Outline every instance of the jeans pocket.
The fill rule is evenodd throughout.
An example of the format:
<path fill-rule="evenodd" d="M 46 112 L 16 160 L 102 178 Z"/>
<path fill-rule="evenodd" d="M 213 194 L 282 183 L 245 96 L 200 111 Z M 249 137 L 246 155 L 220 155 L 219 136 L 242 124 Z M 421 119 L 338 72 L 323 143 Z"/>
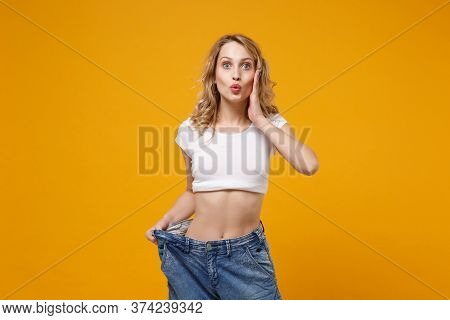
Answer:
<path fill-rule="evenodd" d="M 259 245 L 255 246 L 249 245 L 251 246 L 246 246 L 246 252 L 248 256 L 255 266 L 265 274 L 268 278 L 274 279 L 275 273 L 270 255 L 266 248 L 264 242 Z"/>

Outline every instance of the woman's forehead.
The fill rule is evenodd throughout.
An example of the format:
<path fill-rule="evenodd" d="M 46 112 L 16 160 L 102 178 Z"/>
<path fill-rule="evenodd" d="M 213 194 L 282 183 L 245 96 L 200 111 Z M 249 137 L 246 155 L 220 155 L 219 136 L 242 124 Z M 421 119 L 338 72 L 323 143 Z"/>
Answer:
<path fill-rule="evenodd" d="M 222 46 L 222 47 L 219 53 L 218 59 L 222 59 L 222 58 L 226 57 L 229 59 L 241 61 L 242 60 L 249 59 L 253 59 L 245 47 L 235 42 L 229 42 Z"/>

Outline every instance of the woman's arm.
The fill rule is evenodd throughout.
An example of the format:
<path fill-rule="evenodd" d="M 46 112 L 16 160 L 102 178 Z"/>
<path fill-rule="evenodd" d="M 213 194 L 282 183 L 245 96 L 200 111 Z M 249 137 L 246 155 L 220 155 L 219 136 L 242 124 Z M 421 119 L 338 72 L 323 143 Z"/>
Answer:
<path fill-rule="evenodd" d="M 279 128 L 263 115 L 259 99 L 259 77 L 262 69 L 259 66 L 257 71 L 254 75 L 253 86 L 252 92 L 249 99 L 248 116 L 258 129 L 260 129 L 276 148 L 285 159 L 300 173 L 307 175 L 313 175 L 319 169 L 319 163 L 317 157 L 310 147 L 308 147 L 298 140 L 288 123 L 285 124 Z"/>
<path fill-rule="evenodd" d="M 186 191 L 181 194 L 177 199 L 175 203 L 165 214 L 161 220 L 169 225 L 189 218 L 195 211 L 195 199 L 194 194 L 192 190 L 192 185 L 193 179 L 191 171 L 191 160 L 189 156 L 183 151 L 182 152 L 185 160 L 185 164 L 187 177 L 187 184 Z"/>
<path fill-rule="evenodd" d="M 271 123 L 267 118 L 260 118 L 255 124 L 269 139 L 275 146 L 278 151 L 298 172 L 309 176 L 314 174 L 318 171 L 319 165 L 317 157 L 311 148 L 310 148 L 297 139 L 292 129 L 288 123 L 284 124 L 281 128 L 278 128 Z"/>
<path fill-rule="evenodd" d="M 177 199 L 174 205 L 165 214 L 161 219 L 161 221 L 166 222 L 168 226 L 169 224 L 173 224 L 182 220 L 188 219 L 195 211 L 195 202 L 194 193 L 191 191 L 187 190 L 181 194 Z"/>
<path fill-rule="evenodd" d="M 155 225 L 146 231 L 146 236 L 148 240 L 157 245 L 157 241 L 153 234 L 153 230 L 157 229 L 161 230 L 166 230 L 169 225 L 186 219 L 190 217 L 194 213 L 195 209 L 195 201 L 194 194 L 192 189 L 192 185 L 193 179 L 191 172 L 191 160 L 187 154 L 183 150 L 183 155 L 185 159 L 187 175 L 187 186 L 186 190 L 178 197 L 175 203 Z"/>

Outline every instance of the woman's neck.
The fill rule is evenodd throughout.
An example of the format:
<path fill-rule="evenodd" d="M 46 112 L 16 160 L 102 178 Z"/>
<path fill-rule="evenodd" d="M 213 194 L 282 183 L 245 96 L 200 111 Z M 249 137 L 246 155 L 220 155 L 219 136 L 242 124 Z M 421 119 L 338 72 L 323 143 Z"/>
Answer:
<path fill-rule="evenodd" d="M 249 120 L 247 114 L 247 101 L 232 104 L 222 99 L 219 105 L 218 112 L 217 123 L 224 125 L 233 126 L 245 126 Z"/>

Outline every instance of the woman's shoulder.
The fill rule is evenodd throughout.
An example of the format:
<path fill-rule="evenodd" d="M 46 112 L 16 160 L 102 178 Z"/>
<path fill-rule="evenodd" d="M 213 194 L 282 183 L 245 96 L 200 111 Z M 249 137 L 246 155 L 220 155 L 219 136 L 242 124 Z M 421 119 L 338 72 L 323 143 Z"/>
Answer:
<path fill-rule="evenodd" d="M 191 116 L 188 116 L 190 117 L 184 119 L 180 124 L 179 127 L 182 128 L 190 128 L 192 129 L 193 127 L 191 119 Z"/>
<path fill-rule="evenodd" d="M 194 126 L 192 120 L 191 116 L 190 116 L 186 118 L 180 123 L 180 124 L 178 128 L 178 133 L 182 135 L 189 136 L 191 140 L 192 139 L 196 139 L 198 136 L 197 131 Z"/>

